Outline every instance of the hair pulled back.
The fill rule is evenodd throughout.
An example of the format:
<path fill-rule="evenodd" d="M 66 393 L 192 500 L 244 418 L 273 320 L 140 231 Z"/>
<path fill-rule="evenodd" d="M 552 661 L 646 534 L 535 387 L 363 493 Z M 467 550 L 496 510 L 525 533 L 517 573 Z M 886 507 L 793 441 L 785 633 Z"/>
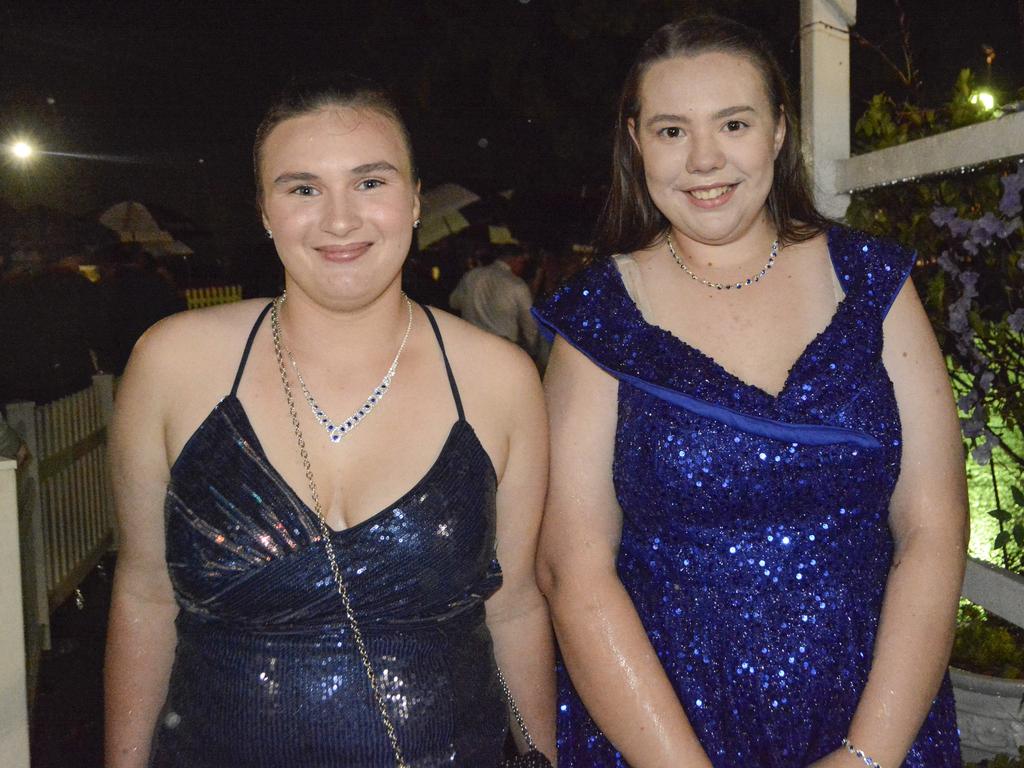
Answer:
<path fill-rule="evenodd" d="M 775 112 L 775 120 L 786 120 L 785 138 L 774 164 L 773 182 L 767 200 L 767 209 L 782 243 L 800 242 L 813 236 L 831 223 L 815 207 L 802 157 L 792 97 L 781 68 L 762 34 L 738 21 L 712 15 L 701 15 L 664 25 L 645 42 L 627 75 L 620 98 L 613 143 L 613 160 L 610 189 L 598 225 L 596 244 L 599 253 L 624 253 L 650 247 L 663 237 L 670 224 L 649 195 L 642 158 L 629 132 L 629 122 L 638 118 L 640 111 L 640 94 L 643 77 L 651 66 L 666 59 L 718 52 L 742 56 L 752 63 L 762 76 L 767 97 Z"/>
<path fill-rule="evenodd" d="M 263 149 L 268 136 L 280 124 L 286 120 L 333 108 L 351 108 L 372 111 L 392 121 L 398 129 L 408 154 L 410 169 L 414 183 L 418 178 L 409 131 L 393 98 L 385 89 L 373 81 L 349 74 L 293 82 L 278 94 L 265 114 L 257 128 L 253 148 L 253 164 L 258 203 L 262 204 L 264 190 L 261 175 L 261 164 Z"/>

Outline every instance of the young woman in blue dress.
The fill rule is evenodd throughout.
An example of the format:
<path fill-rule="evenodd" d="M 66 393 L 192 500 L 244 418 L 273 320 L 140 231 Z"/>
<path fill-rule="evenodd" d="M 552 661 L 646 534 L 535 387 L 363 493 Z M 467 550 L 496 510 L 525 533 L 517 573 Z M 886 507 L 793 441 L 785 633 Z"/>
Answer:
<path fill-rule="evenodd" d="M 964 566 L 966 511 L 963 455 L 956 414 L 942 357 L 909 275 L 915 256 L 900 247 L 832 224 L 815 211 L 804 177 L 791 104 L 780 69 L 759 33 L 732 21 L 707 16 L 667 25 L 646 43 L 627 77 L 618 117 L 611 189 L 602 223 L 602 258 L 555 294 L 537 315 L 556 337 L 545 380 L 551 431 L 551 474 L 538 563 L 564 662 L 560 683 L 558 742 L 562 766 L 766 768 L 947 767 L 960 766 L 952 698 L 945 674 Z"/>
<path fill-rule="evenodd" d="M 401 272 L 419 212 L 419 190 L 408 135 L 393 103 L 380 91 L 357 81 L 293 89 L 270 110 L 258 131 L 254 157 L 262 220 L 285 267 L 286 294 L 271 302 L 253 300 L 174 316 L 151 328 L 136 346 L 119 390 L 111 444 L 114 486 L 121 532 L 106 664 L 108 766 L 495 766 L 502 755 L 510 718 L 496 661 L 538 746 L 553 756 L 554 674 L 548 611 L 534 580 L 534 557 L 546 479 L 546 423 L 540 386 L 531 360 L 513 346 L 449 315 L 412 303 L 401 291 Z"/>

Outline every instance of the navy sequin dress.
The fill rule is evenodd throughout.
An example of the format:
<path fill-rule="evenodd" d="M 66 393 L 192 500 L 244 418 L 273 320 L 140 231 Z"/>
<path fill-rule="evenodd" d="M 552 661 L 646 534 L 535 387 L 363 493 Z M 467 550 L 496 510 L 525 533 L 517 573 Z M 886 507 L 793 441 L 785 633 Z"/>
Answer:
<path fill-rule="evenodd" d="M 893 546 L 887 520 L 889 503 L 900 469 L 901 429 L 893 389 L 881 359 L 883 318 L 913 266 L 913 255 L 892 244 L 837 227 L 829 231 L 830 256 L 845 295 L 828 327 L 803 350 L 777 397 L 742 382 L 703 353 L 643 319 L 612 260 L 600 261 L 559 291 L 537 314 L 541 321 L 618 380 L 618 418 L 612 474 L 624 521 L 617 570 L 689 719 L 716 768 L 801 768 L 841 746 L 867 678 Z M 578 768 L 626 765 L 589 716 L 561 669 L 558 732 L 560 766 Z M 904 764 L 908 768 L 961 766 L 952 695 L 947 678 Z"/>
<path fill-rule="evenodd" d="M 269 463 L 235 392 L 261 315 L 251 335 L 233 388 L 191 437 L 172 469 L 165 505 L 167 560 L 180 611 L 177 621 L 178 641 L 166 704 L 155 735 L 151 765 L 196 768 L 320 768 L 394 766 L 394 758 L 330 573 L 316 517 Z M 434 465 L 412 489 L 369 520 L 333 534 L 333 545 L 406 758 L 413 767 L 497 765 L 506 736 L 508 719 L 484 614 L 484 600 L 500 586 L 501 576 L 495 556 L 495 472 L 465 415 L 445 356 L 458 416 Z"/>

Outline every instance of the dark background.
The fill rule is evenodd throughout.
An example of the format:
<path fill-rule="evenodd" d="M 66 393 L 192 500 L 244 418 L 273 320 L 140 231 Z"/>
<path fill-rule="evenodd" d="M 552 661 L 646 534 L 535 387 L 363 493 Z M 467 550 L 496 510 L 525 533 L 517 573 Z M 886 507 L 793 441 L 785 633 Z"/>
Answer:
<path fill-rule="evenodd" d="M 597 189 L 606 181 L 614 106 L 623 76 L 639 44 L 659 25 L 688 11 L 715 10 L 765 30 L 796 87 L 799 80 L 799 1 L 748 0 L 438 0 L 419 2 L 342 0 L 334 3 L 23 2 L 0 4 L 0 142 L 24 133 L 48 150 L 93 158 L 44 155 L 23 168 L 0 161 L 0 201 L 19 209 L 36 203 L 82 215 L 98 211 L 119 200 L 137 200 L 178 211 L 210 232 L 209 246 L 228 253 L 261 238 L 251 179 L 250 145 L 255 125 L 273 93 L 293 74 L 347 70 L 372 76 L 396 91 L 411 126 L 425 189 L 452 180 L 481 193 L 504 189 L 571 195 Z M 922 72 L 923 89 L 914 97 L 929 104 L 943 102 L 959 69 L 970 66 L 983 84 L 988 78 L 982 45 L 997 51 L 990 80 L 1005 101 L 1024 80 L 1023 0 L 860 0 L 855 31 L 902 65 L 898 12 L 905 11 L 915 66 Z M 884 90 L 899 101 L 909 95 L 877 50 L 852 44 L 852 95 L 854 119 L 872 94 Z"/>

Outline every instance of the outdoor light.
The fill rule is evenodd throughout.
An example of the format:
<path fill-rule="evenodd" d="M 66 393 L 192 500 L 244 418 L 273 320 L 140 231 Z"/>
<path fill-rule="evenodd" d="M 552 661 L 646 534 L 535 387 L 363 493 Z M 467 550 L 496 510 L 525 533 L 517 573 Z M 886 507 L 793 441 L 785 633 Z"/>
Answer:
<path fill-rule="evenodd" d="M 25 141 L 18 141 L 10 146 L 10 151 L 16 158 L 24 160 L 29 158 L 33 153 L 33 147 Z"/>
<path fill-rule="evenodd" d="M 991 111 L 995 105 L 995 97 L 990 91 L 984 90 L 978 90 L 971 94 L 969 101 L 973 104 L 980 104 L 984 110 Z"/>

